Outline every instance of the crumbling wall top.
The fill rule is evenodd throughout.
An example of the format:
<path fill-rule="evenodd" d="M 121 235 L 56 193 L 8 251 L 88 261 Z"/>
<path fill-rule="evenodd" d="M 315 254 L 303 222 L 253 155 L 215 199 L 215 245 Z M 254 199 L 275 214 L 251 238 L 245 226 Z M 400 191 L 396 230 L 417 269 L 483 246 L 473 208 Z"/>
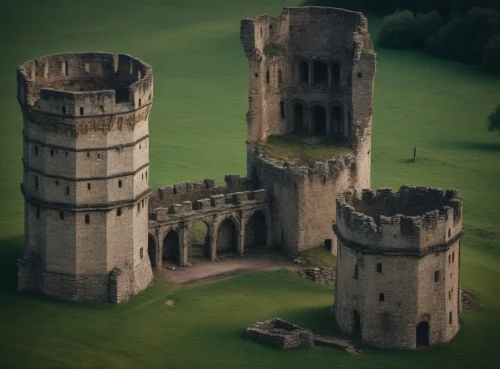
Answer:
<path fill-rule="evenodd" d="M 33 107 L 52 114 L 63 115 L 78 115 L 79 110 L 71 108 L 76 106 L 91 105 L 99 106 L 103 112 L 134 110 L 142 106 L 150 104 L 152 100 L 153 80 L 152 68 L 140 60 L 129 55 L 95 52 L 84 53 L 63 53 L 44 56 L 26 62 L 19 66 L 17 71 L 18 85 L 18 100 L 23 107 Z M 61 104 L 65 104 L 68 108 L 61 111 Z M 54 112 L 53 107 L 57 108 Z"/>
<path fill-rule="evenodd" d="M 372 249 L 416 250 L 443 246 L 462 236 L 462 213 L 463 203 L 457 190 L 448 190 L 444 192 L 440 189 L 420 186 L 402 186 L 396 193 L 388 188 L 380 188 L 375 192 L 371 190 L 363 190 L 361 196 L 355 191 L 351 190 L 341 195 L 337 201 L 337 216 L 334 230 L 344 242 Z"/>

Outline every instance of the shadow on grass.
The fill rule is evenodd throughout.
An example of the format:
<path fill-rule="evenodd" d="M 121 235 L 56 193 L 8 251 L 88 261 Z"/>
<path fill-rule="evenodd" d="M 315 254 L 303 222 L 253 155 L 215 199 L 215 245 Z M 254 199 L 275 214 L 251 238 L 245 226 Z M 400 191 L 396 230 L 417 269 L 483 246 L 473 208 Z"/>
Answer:
<path fill-rule="evenodd" d="M 448 142 L 447 145 L 456 148 L 470 150 L 486 152 L 500 152 L 500 142 L 496 143 L 492 142 L 475 142 L 460 140 L 455 140 L 457 141 Z"/>
<path fill-rule="evenodd" d="M 0 241 L 0 294 L 14 294 L 17 290 L 17 260 L 21 258 L 23 247 L 24 237 L 23 235 L 11 238 L 2 238 Z"/>

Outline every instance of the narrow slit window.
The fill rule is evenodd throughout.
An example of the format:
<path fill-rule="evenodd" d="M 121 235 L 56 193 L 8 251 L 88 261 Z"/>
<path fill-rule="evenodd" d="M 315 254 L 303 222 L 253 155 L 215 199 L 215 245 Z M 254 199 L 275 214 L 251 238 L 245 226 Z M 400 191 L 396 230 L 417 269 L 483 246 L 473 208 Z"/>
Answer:
<path fill-rule="evenodd" d="M 450 310 L 449 315 L 449 324 L 452 324 L 453 318 L 452 317 L 452 313 Z"/>
<path fill-rule="evenodd" d="M 82 107 L 80 107 L 80 115 L 84 115 L 84 108 Z"/>
<path fill-rule="evenodd" d="M 35 146 L 35 156 L 38 156 L 38 152 L 39 152 L 38 146 Z"/>
<path fill-rule="evenodd" d="M 384 302 L 385 300 L 385 295 L 384 293 L 380 293 L 379 296 L 379 302 Z"/>
<path fill-rule="evenodd" d="M 354 273 L 354 279 L 358 279 L 358 266 L 356 263 Z"/>
<path fill-rule="evenodd" d="M 454 255 L 454 251 L 452 254 L 452 263 L 454 263 L 454 258 L 455 260 Z"/>
<path fill-rule="evenodd" d="M 39 188 L 39 184 L 38 177 L 34 177 L 35 185 L 35 189 L 38 190 Z"/>
<path fill-rule="evenodd" d="M 280 69 L 278 72 L 278 85 L 280 86 L 282 82 L 282 73 Z"/>
<path fill-rule="evenodd" d="M 88 190 L 91 190 L 91 183 L 87 183 L 87 186 Z"/>
<path fill-rule="evenodd" d="M 143 249 L 141 246 L 140 251 L 140 259 L 143 259 Z"/>
<path fill-rule="evenodd" d="M 85 224 L 89 224 L 90 222 L 90 217 L 87 213 L 85 216 Z"/>
<path fill-rule="evenodd" d="M 145 175 L 147 181 L 148 176 L 148 172 L 146 170 Z"/>
<path fill-rule="evenodd" d="M 54 151 L 52 148 L 50 151 L 50 155 L 53 156 L 54 156 Z"/>
<path fill-rule="evenodd" d="M 62 114 L 66 114 L 66 107 L 63 106 L 62 109 Z"/>
<path fill-rule="evenodd" d="M 61 220 L 64 220 L 64 212 L 62 211 L 60 211 L 59 216 Z"/>
<path fill-rule="evenodd" d="M 139 213 L 140 209 L 140 203 L 138 203 L 137 206 L 137 210 Z"/>
<path fill-rule="evenodd" d="M 122 208 L 118 207 L 120 208 L 117 208 L 117 216 L 121 216 L 122 214 Z"/>
<path fill-rule="evenodd" d="M 270 82 L 270 73 L 268 70 L 266 73 L 266 83 L 269 84 Z"/>
<path fill-rule="evenodd" d="M 68 186 L 66 186 L 66 195 L 69 196 L 70 194 L 70 187 Z"/>
<path fill-rule="evenodd" d="M 142 201 L 142 208 L 144 208 L 145 202 L 144 198 Z"/>
<path fill-rule="evenodd" d="M 376 269 L 378 273 L 382 273 L 382 265 L 381 263 L 377 263 Z"/>
<path fill-rule="evenodd" d="M 440 276 L 439 271 L 435 271 L 434 278 L 435 282 L 439 282 L 440 278 Z"/>
<path fill-rule="evenodd" d="M 118 187 L 121 188 L 122 186 L 122 182 L 120 179 L 118 182 Z"/>
<path fill-rule="evenodd" d="M 138 99 L 138 106 L 141 107 L 141 99 Z"/>
<path fill-rule="evenodd" d="M 285 119 L 285 105 L 283 101 L 281 101 L 280 104 L 280 116 L 282 120 Z"/>

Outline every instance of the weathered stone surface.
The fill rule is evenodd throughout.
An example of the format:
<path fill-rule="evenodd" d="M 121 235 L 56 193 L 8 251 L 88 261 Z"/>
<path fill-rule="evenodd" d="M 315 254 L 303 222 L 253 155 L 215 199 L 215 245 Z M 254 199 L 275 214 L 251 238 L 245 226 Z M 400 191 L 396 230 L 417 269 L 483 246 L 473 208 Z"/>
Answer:
<path fill-rule="evenodd" d="M 153 79 L 151 67 L 139 60 L 127 55 L 104 53 L 67 53 L 45 56 L 22 64 L 18 69 L 18 98 L 23 114 L 24 149 L 23 154 L 24 175 L 22 189 L 25 200 L 25 256 L 19 264 L 18 289 L 40 291 L 59 298 L 78 301 L 119 302 L 147 287 L 152 281 L 151 265 L 147 253 L 147 203 L 151 190 L 148 183 L 149 159 L 149 139 L 148 118 L 152 103 Z"/>
<path fill-rule="evenodd" d="M 296 272 L 298 275 L 305 279 L 311 280 L 311 281 L 323 284 L 332 285 L 335 283 L 335 267 L 322 267 L 320 268 L 307 268 L 297 269 Z"/>
<path fill-rule="evenodd" d="M 304 346 L 311 346 L 314 340 L 314 335 L 310 330 L 302 328 L 279 318 L 274 318 L 274 319 L 256 323 L 251 327 L 246 329 L 245 333 L 245 337 L 265 344 L 276 348 L 285 349 L 289 349 Z"/>
<path fill-rule="evenodd" d="M 442 191 L 434 188 L 403 186 L 397 193 L 388 189 L 364 190 L 361 195 L 355 191 L 345 192 L 337 203 L 337 218 L 334 229 L 338 237 L 338 247 L 335 294 L 335 322 L 341 332 L 359 335 L 364 342 L 378 347 L 407 348 L 450 341 L 459 331 L 458 315 L 461 308 L 459 277 L 460 240 L 462 235 L 462 203 L 457 190 Z"/>

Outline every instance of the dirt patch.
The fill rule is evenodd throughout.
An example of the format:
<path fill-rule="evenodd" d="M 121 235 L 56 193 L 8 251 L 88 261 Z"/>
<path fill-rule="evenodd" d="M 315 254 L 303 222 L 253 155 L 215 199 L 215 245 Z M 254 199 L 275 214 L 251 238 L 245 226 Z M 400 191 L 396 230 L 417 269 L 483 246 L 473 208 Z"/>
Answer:
<path fill-rule="evenodd" d="M 161 269 L 155 272 L 155 277 L 157 280 L 164 281 L 177 285 L 189 285 L 207 283 L 219 280 L 227 279 L 256 271 L 263 271 L 278 270 L 284 268 L 295 270 L 298 266 L 280 250 L 274 249 L 263 249 L 261 250 L 251 251 L 242 257 L 232 254 L 221 255 L 217 261 L 212 262 L 206 258 L 194 253 L 190 254 L 189 262 L 191 266 L 181 267 L 177 267 L 174 271 L 170 268 L 175 265 L 164 261 Z"/>
<path fill-rule="evenodd" d="M 175 301 L 170 299 L 169 299 L 165 301 L 165 305 L 169 306 L 173 306 L 175 305 Z"/>

